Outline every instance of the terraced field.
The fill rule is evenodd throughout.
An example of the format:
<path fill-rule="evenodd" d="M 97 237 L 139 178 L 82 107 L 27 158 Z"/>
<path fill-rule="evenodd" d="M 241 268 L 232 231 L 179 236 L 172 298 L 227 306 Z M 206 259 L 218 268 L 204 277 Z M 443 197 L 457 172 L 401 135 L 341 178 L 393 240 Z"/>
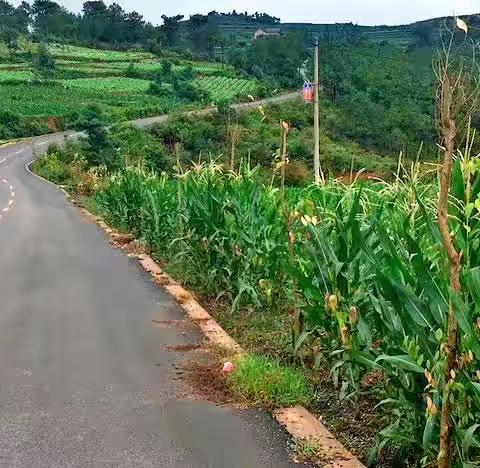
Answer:
<path fill-rule="evenodd" d="M 34 79 L 34 74 L 30 70 L 22 69 L 8 70 L 4 70 L 0 69 L 0 82 L 26 82 L 30 81 Z"/>
<path fill-rule="evenodd" d="M 148 60 L 155 57 L 151 54 L 146 52 L 140 51 L 127 52 L 95 49 L 61 44 L 54 44 L 49 46 L 50 51 L 55 57 L 69 59 L 67 60 L 75 59 L 75 61 L 98 62 L 134 62 L 144 60 Z"/>
<path fill-rule="evenodd" d="M 49 50 L 56 62 L 55 79 L 49 82 L 38 81 L 34 72 L 31 58 L 37 51 L 38 45 L 25 41 L 20 44 L 21 50 L 14 60 L 9 57 L 7 49 L 0 42 L 0 112 L 8 112 L 27 118 L 70 118 L 71 114 L 77 113 L 90 104 L 99 104 L 111 118 L 122 120 L 164 113 L 182 106 L 196 105 L 177 98 L 173 95 L 161 96 L 149 93 L 149 87 L 162 68 L 162 60 L 149 53 L 141 51 L 133 51 L 127 52 L 95 49 L 57 44 L 49 45 Z M 255 93 L 256 82 L 237 78 L 234 69 L 216 62 L 192 61 L 173 56 L 167 59 L 172 63 L 173 73 L 179 73 L 189 68 L 194 74 L 191 82 L 210 93 L 212 100 L 227 98 L 232 99 Z"/>
<path fill-rule="evenodd" d="M 254 81 L 245 79 L 224 77 L 220 76 L 216 76 L 214 77 L 208 77 L 200 78 L 196 80 L 199 87 L 200 87 L 206 91 L 216 100 L 220 100 L 225 99 L 229 100 L 237 98 L 246 97 L 251 94 L 254 94 L 256 88 L 256 84 Z"/>
<path fill-rule="evenodd" d="M 127 94 L 141 92 L 145 92 L 149 89 L 150 81 L 145 80 L 123 77 L 117 78 L 90 78 L 67 80 L 62 81 L 68 89 L 74 89 L 82 91 L 90 91 L 117 94 Z"/>

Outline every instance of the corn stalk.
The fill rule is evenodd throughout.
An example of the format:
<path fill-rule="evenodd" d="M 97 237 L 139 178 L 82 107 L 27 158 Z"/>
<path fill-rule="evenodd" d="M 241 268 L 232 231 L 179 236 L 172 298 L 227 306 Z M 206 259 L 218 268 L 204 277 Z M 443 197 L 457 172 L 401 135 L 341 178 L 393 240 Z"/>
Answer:
<path fill-rule="evenodd" d="M 288 134 L 290 130 L 290 127 L 288 123 L 284 121 L 281 122 L 282 130 L 282 139 L 280 151 L 281 160 L 280 165 L 281 163 L 281 183 L 280 185 L 282 205 L 284 205 L 285 201 L 285 178 L 287 161 L 288 143 Z"/>
<path fill-rule="evenodd" d="M 230 168 L 232 171 L 235 170 L 236 151 L 238 143 L 239 143 L 242 131 L 241 127 L 237 125 L 233 125 L 228 128 L 228 138 L 230 142 Z"/>

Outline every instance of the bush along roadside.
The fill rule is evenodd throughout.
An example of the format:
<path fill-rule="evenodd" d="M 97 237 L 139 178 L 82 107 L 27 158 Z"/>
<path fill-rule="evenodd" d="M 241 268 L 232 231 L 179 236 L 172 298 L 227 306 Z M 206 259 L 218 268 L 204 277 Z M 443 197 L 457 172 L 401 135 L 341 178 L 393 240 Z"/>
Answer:
<path fill-rule="evenodd" d="M 230 307 L 221 314 L 231 331 L 243 327 L 240 338 L 266 342 L 261 350 L 275 357 L 272 362 L 256 356 L 238 365 L 239 372 L 230 379 L 233 391 L 254 403 L 270 407 L 290 403 L 312 401 L 312 393 L 296 371 L 277 373 L 277 360 L 307 369 L 313 383 L 332 381 L 340 397 L 357 408 L 366 396 L 378 403 L 375 425 L 379 427 L 376 447 L 371 447 L 371 460 L 393 452 L 403 465 L 434 462 L 439 450 L 439 417 L 444 387 L 448 384 L 453 405 L 455 463 L 477 463 L 479 459 L 480 376 L 479 369 L 480 322 L 476 286 L 480 280 L 478 257 L 480 210 L 462 208 L 480 197 L 480 184 L 469 185 L 473 171 L 467 160 L 458 160 L 453 171 L 457 186 L 451 204 L 455 217 L 468 260 L 463 278 L 466 294 L 453 296 L 459 311 L 460 361 L 458 370 L 446 380 L 443 372 L 446 346 L 449 289 L 445 257 L 438 240 L 438 230 L 432 222 L 438 191 L 437 182 L 417 171 L 405 175 L 403 182 L 343 185 L 331 179 L 324 187 L 311 186 L 281 190 L 263 182 L 256 170 L 244 164 L 237 173 L 215 164 L 199 165 L 173 175 L 156 175 L 131 166 L 109 177 L 88 175 L 87 180 L 98 177 L 90 186 L 97 208 L 111 225 L 131 232 L 187 286 L 206 298 L 215 298 Z M 362 451 L 364 461 L 369 451 Z M 69 170 L 75 172 L 75 161 Z"/>

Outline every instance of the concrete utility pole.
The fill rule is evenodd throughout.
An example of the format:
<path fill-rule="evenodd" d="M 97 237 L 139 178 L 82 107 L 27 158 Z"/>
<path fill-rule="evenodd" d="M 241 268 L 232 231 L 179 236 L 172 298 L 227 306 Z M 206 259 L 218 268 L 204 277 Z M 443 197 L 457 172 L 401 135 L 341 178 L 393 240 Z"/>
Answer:
<path fill-rule="evenodd" d="M 323 182 L 323 175 L 320 164 L 320 130 L 319 107 L 319 96 L 320 92 L 319 73 L 319 42 L 318 37 L 315 38 L 314 61 L 314 140 L 315 144 L 314 151 L 314 171 L 315 183 L 318 185 Z"/>

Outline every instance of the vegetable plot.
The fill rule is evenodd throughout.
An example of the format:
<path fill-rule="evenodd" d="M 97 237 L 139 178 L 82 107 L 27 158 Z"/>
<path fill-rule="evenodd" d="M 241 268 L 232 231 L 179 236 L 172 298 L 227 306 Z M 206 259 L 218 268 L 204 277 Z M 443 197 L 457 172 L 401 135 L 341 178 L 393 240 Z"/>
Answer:
<path fill-rule="evenodd" d="M 237 78 L 233 78 L 218 76 L 206 77 L 198 78 L 195 82 L 200 88 L 208 92 L 214 100 L 230 100 L 239 97 L 246 97 L 250 94 L 255 93 L 257 86 L 255 81 Z"/>
<path fill-rule="evenodd" d="M 113 77 L 111 78 L 89 78 L 68 80 L 64 80 L 64 84 L 69 88 L 81 90 L 87 90 L 105 92 L 114 94 L 119 93 L 145 92 L 149 89 L 150 81 L 131 78 L 119 77 L 117 78 Z"/>

